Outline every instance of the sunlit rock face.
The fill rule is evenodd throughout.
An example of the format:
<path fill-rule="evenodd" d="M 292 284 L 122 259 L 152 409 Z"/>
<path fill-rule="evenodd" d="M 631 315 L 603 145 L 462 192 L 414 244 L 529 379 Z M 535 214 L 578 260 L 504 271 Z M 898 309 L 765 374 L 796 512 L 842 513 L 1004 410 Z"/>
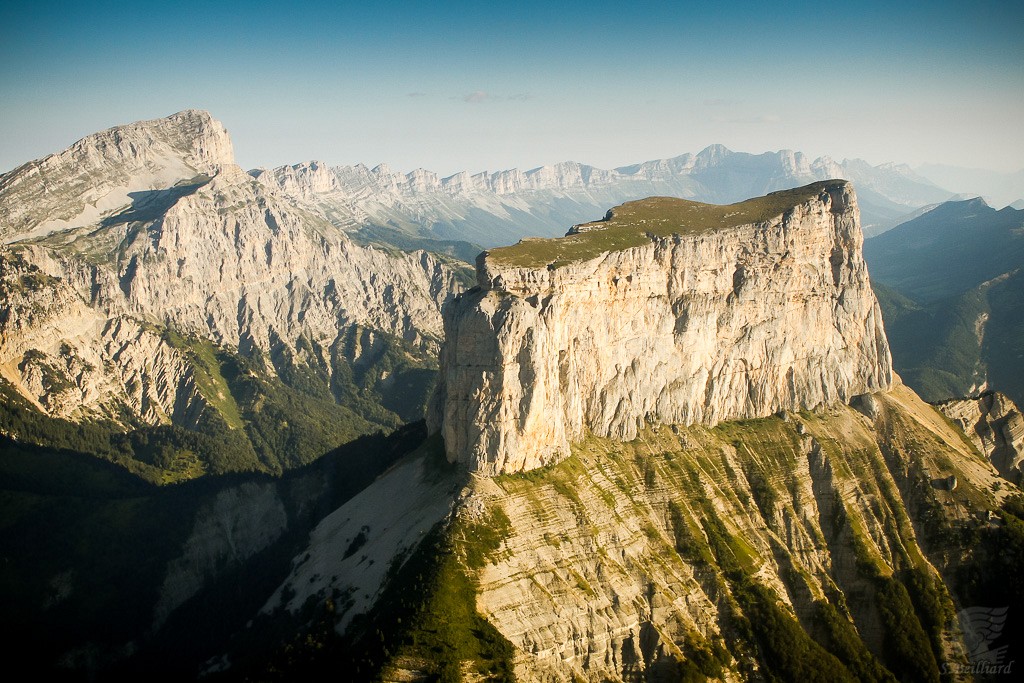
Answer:
<path fill-rule="evenodd" d="M 699 213 L 699 230 L 690 225 L 614 224 L 616 213 L 640 215 L 649 208 L 633 202 L 609 212 L 615 235 L 600 223 L 573 229 L 577 240 L 584 232 L 610 247 L 593 255 L 585 248 L 581 259 L 566 258 L 554 240 L 549 264 L 537 257 L 548 245 L 535 241 L 483 254 L 477 265 L 479 286 L 460 296 L 445 310 L 441 376 L 429 416 L 431 429 L 443 432 L 449 459 L 464 463 L 470 470 L 488 475 L 532 469 L 567 457 L 570 444 L 588 432 L 629 441 L 648 422 L 713 424 L 849 400 L 855 395 L 889 388 L 893 381 L 890 353 L 862 254 L 862 236 L 854 188 L 846 181 L 829 181 L 730 207 L 712 207 L 679 200 L 656 199 L 678 216 L 677 201 Z M 759 219 L 734 224 L 742 208 Z"/>
<path fill-rule="evenodd" d="M 435 356 L 442 335 L 441 305 L 463 288 L 458 266 L 427 252 L 408 253 L 357 244 L 316 208 L 253 178 L 234 163 L 230 138 L 221 123 L 202 111 L 185 111 L 165 118 L 128 124 L 87 136 L 64 151 L 24 165 L 0 177 L 0 237 L 8 243 L 0 251 L 0 377 L 39 409 L 52 416 L 193 424 L 204 405 L 187 355 L 167 344 L 162 329 L 266 359 L 282 352 L 301 357 L 300 338 L 328 374 L 351 361 L 344 350 L 346 336 L 356 327 L 399 338 L 423 358 Z M 292 185 L 320 187 L 315 164 L 291 170 Z"/>
<path fill-rule="evenodd" d="M 958 425 L 984 455 L 988 457 L 1003 477 L 1019 483 L 1024 479 L 1024 417 L 1011 399 L 1000 392 L 987 392 L 975 397 L 949 400 L 936 405 L 940 410 Z"/>
<path fill-rule="evenodd" d="M 214 175 L 222 166 L 234 164 L 232 143 L 224 126 L 205 111 L 188 110 L 163 118 L 119 126 L 87 136 L 65 150 L 25 164 L 0 176 L 0 239 L 6 242 L 88 224 L 130 201 L 140 193 L 167 188 L 179 181 L 201 174 Z"/>

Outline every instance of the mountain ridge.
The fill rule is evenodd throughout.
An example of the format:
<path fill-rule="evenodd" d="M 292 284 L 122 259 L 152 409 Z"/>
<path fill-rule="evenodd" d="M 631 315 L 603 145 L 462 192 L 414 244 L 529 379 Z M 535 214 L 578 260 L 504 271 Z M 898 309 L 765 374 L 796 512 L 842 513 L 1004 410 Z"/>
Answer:
<path fill-rule="evenodd" d="M 651 195 L 668 195 L 716 203 L 729 203 L 817 180 L 840 176 L 858 182 L 869 234 L 890 227 L 896 218 L 921 205 L 944 200 L 950 194 L 916 175 L 905 165 L 887 164 L 873 166 L 857 159 L 836 162 L 827 156 L 811 160 L 801 153 L 788 150 L 758 154 L 733 152 L 722 145 L 710 145 L 702 151 L 605 170 L 571 161 L 528 169 L 511 169 L 470 174 L 464 171 L 445 177 L 421 168 L 405 173 L 393 172 L 387 164 L 330 167 L 317 161 L 248 172 L 260 182 L 317 207 L 343 230 L 373 234 L 365 228 L 389 228 L 404 236 L 443 242 L 470 242 L 492 247 L 532 235 L 554 236 L 568 225 L 592 219 L 607 207 Z M 0 195 L 11 199 L 0 203 L 0 235 L 5 243 L 70 227 L 72 223 L 96 220 L 130 202 L 130 193 L 168 188 L 173 180 L 217 172 L 217 167 L 234 164 L 231 143 L 223 126 L 205 111 L 185 110 L 169 117 L 119 126 L 87 136 L 64 151 L 24 164 L 0 177 Z M 54 206 L 35 218 L 20 214 L 17 206 L 39 205 L 40 197 L 17 196 L 52 166 L 68 165 L 66 157 L 76 159 L 76 167 L 95 170 L 96 163 L 115 158 L 130 162 L 118 182 L 96 185 L 85 170 L 53 182 L 63 185 L 90 182 L 90 193 L 78 198 L 73 187 L 48 198 Z M 154 147 L 154 142 L 163 143 L 162 153 L 139 158 L 139 151 Z M 197 133 L 190 142 L 175 133 L 174 128 Z"/>
<path fill-rule="evenodd" d="M 80 173 L 73 153 L 48 163 L 55 175 L 78 180 L 0 226 L 14 240 L 0 248 L 0 493 L 5 506 L 0 541 L 8 551 L 1 577 L 7 661 L 75 678 L 315 679 L 548 681 L 777 680 L 928 681 L 975 663 L 955 611 L 997 599 L 1009 609 L 1005 638 L 1017 649 L 1024 600 L 1013 576 L 1023 561 L 1024 505 L 992 464 L 994 440 L 977 431 L 984 451 L 894 376 L 878 304 L 869 287 L 851 182 L 833 179 L 732 206 L 709 207 L 679 198 L 608 202 L 611 172 L 566 163 L 532 175 L 452 176 L 445 189 L 426 171 L 400 177 L 385 166 L 356 169 L 348 180 L 318 161 L 250 174 L 227 160 L 224 134 L 200 113 L 183 113 L 155 137 L 102 134 L 90 138 L 101 174 Z M 731 155 L 716 147 L 642 169 L 684 190 L 695 178 L 672 170 L 693 165 L 727 192 L 756 183 L 784 183 L 809 162 L 800 156 Z M 585 211 L 567 237 L 484 252 L 473 288 L 459 264 L 426 250 L 389 247 L 386 238 L 437 247 L 514 224 L 521 233 Z M 956 414 L 1020 443 L 1019 410 L 963 404 Z M 3 177 L 2 206 L 40 190 L 30 170 Z M 578 193 L 539 191 L 533 205 L 514 190 L 529 182 L 561 184 Z M 474 204 L 478 182 L 509 190 Z M 419 419 L 438 375 L 428 429 Z M 644 179 L 636 191 L 673 185 Z M 1017 450 L 1002 464 L 1020 472 Z M 561 254 L 552 242 L 586 247 Z"/>
<path fill-rule="evenodd" d="M 897 368 L 907 382 L 929 401 L 943 401 L 991 389 L 1005 392 L 1017 403 L 1024 402 L 1024 389 L 1022 385 L 1020 301 L 1024 286 L 1024 211 L 1010 207 L 995 210 L 983 198 L 975 197 L 937 205 L 884 234 L 867 240 L 864 250 L 884 312 Z"/>
<path fill-rule="evenodd" d="M 168 117 L 118 126 L 84 137 L 65 150 L 22 165 L 0 177 L 0 238 L 5 242 L 36 236 L 96 219 L 130 201 L 131 193 L 165 189 L 178 181 L 204 173 L 215 174 L 220 166 L 234 164 L 233 149 L 225 127 L 206 111 L 185 110 Z M 35 209 L 35 215 L 28 215 L 29 209 Z"/>
<path fill-rule="evenodd" d="M 0 232 L 9 242 L 0 249 L 0 285 L 9 295 L 0 302 L 0 379 L 44 416 L 86 423 L 98 420 L 124 431 L 171 425 L 253 441 L 265 460 L 260 464 L 249 446 L 246 467 L 279 469 L 269 445 L 280 438 L 292 439 L 288 466 L 319 455 L 338 444 L 324 442 L 417 418 L 415 404 L 429 385 L 441 328 L 440 308 L 464 283 L 463 266 L 439 255 L 357 244 L 315 208 L 262 185 L 235 164 L 227 129 L 205 112 L 187 111 L 166 118 L 113 128 L 82 139 L 68 150 L 20 167 L 0 180 Z M 284 405 L 304 405 L 301 416 L 279 421 L 267 417 Z M 47 180 L 60 181 L 61 192 L 53 191 Z"/>
<path fill-rule="evenodd" d="M 648 196 L 667 195 L 724 205 L 829 177 L 856 180 L 864 203 L 870 207 L 872 229 L 880 232 L 900 216 L 924 204 L 941 201 L 951 194 L 917 176 L 905 165 L 885 164 L 874 167 L 860 160 L 837 162 L 826 156 L 812 161 L 801 153 L 788 150 L 759 154 L 738 153 L 716 144 L 694 155 L 690 153 L 606 170 L 571 161 L 525 170 L 513 169 L 475 173 L 459 172 L 446 177 L 421 168 L 405 173 L 395 172 L 386 164 L 330 167 L 319 162 L 250 171 L 260 182 L 276 182 L 285 189 L 302 168 L 316 165 L 321 191 L 301 190 L 302 197 L 337 213 L 349 212 L 349 220 L 389 225 L 405 231 L 441 239 L 468 240 L 486 247 L 503 245 L 528 236 L 557 236 L 567 225 L 591 220 L 609 206 Z M 333 172 L 335 179 L 324 179 L 324 170 Z"/>

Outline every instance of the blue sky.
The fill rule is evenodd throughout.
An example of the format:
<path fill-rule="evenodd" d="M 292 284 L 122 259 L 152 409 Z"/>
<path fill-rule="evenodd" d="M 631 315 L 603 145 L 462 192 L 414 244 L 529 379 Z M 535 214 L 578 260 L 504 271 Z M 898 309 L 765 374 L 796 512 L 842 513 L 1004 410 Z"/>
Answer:
<path fill-rule="evenodd" d="M 396 169 L 430 168 L 441 173 L 533 166 L 571 159 L 606 168 L 698 150 L 714 142 L 751 153 L 786 148 L 838 158 L 859 157 L 872 162 L 939 163 L 1007 171 L 1024 168 L 1024 2 L 853 3 L 724 3 L 522 2 L 515 4 L 397 2 L 378 7 L 374 3 L 308 2 L 295 9 L 282 2 L 37 2 L 0 4 L 0 172 L 59 149 L 96 130 L 189 108 L 208 109 L 230 129 L 239 163 L 247 168 L 319 159 L 335 164 L 387 162 Z"/>

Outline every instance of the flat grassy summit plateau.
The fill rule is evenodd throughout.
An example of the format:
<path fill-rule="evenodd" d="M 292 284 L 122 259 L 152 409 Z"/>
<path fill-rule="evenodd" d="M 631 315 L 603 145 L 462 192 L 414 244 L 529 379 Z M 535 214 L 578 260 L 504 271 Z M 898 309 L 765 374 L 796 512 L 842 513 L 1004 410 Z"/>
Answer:
<path fill-rule="evenodd" d="M 798 188 L 780 191 L 728 205 L 717 205 L 670 197 L 653 197 L 625 203 L 610 210 L 604 219 L 575 226 L 565 237 L 550 239 L 525 239 L 514 245 L 486 251 L 487 259 L 502 266 L 523 267 L 557 267 L 573 262 L 593 258 L 605 252 L 622 250 L 644 245 L 653 238 L 704 232 L 769 221 L 782 216 L 791 209 L 845 182 L 841 180 L 825 180 Z"/>

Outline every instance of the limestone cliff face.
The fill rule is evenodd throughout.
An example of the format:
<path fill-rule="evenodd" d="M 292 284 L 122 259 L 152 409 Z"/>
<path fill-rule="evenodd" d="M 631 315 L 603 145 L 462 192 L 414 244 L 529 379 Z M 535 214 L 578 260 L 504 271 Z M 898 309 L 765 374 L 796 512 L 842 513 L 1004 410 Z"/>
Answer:
<path fill-rule="evenodd" d="M 204 112 L 185 112 L 163 119 L 116 128 L 85 138 L 67 151 L 26 165 L 0 178 L 0 235 L 15 239 L 0 255 L 0 270 L 6 261 L 15 297 L 1 304 L 7 315 L 0 352 L 0 372 L 19 392 L 49 414 L 67 417 L 133 415 L 149 423 L 191 423 L 201 399 L 184 356 L 161 340 L 160 327 L 269 360 L 280 351 L 301 359 L 300 343 L 328 373 L 348 361 L 342 341 L 354 327 L 403 339 L 424 359 L 436 354 L 442 334 L 441 305 L 462 289 L 462 276 L 448 262 L 425 252 L 407 253 L 356 245 L 326 215 L 274 183 L 258 181 L 233 163 L 230 140 L 221 124 Z M 279 180 L 286 186 L 319 188 L 316 164 L 293 169 Z"/>
<path fill-rule="evenodd" d="M 954 474 L 974 494 L 991 501 L 995 471 L 969 452 L 954 430 L 905 387 L 876 396 L 883 419 L 872 423 L 845 406 L 824 409 L 799 417 L 706 427 L 652 427 L 628 445 L 592 438 L 574 447 L 574 456 L 531 480 L 517 477 L 479 478 L 463 515 L 500 506 L 510 521 L 502 545 L 476 573 L 478 610 L 514 645 L 518 680 L 543 681 L 671 680 L 672 661 L 694 658 L 694 643 L 722 641 L 733 658 L 721 680 L 760 680 L 751 670 L 756 655 L 744 650 L 732 628 L 735 607 L 725 595 L 740 597 L 743 612 L 751 609 L 725 577 L 729 563 L 777 596 L 783 608 L 813 635 L 824 604 L 830 602 L 866 649 L 883 659 L 895 634 L 880 612 L 882 604 L 869 564 L 885 577 L 911 567 L 922 575 L 938 577 L 931 562 L 946 570 L 937 552 L 928 562 L 910 519 L 909 491 L 930 489 L 915 469 L 936 477 Z M 944 652 L 934 652 L 938 662 L 963 658 L 959 637 L 950 624 Z M 932 440 L 926 457 L 912 454 L 914 439 L 923 434 Z M 715 536 L 731 539 L 715 560 Z M 884 664 L 905 681 L 896 657 Z M 943 502 L 954 499 L 949 491 L 930 493 Z M 761 660 L 755 665 L 770 671 L 772 663 Z M 978 511 L 960 512 L 964 519 Z M 709 541 L 711 553 L 700 550 Z"/>
<path fill-rule="evenodd" d="M 458 285 L 454 274 L 437 259 L 425 253 L 396 255 L 379 249 L 357 247 L 321 217 L 283 200 L 258 184 L 236 166 L 226 166 L 216 177 L 202 182 L 187 195 L 176 199 L 155 221 L 133 226 L 129 216 L 111 218 L 107 226 L 85 238 L 78 234 L 56 236 L 27 250 L 32 260 L 51 275 L 68 280 L 93 303 L 108 310 L 126 313 L 235 346 L 256 345 L 267 350 L 272 335 L 293 339 L 302 327 L 318 338 L 327 335 L 333 340 L 339 327 L 357 322 L 415 342 L 437 343 L 441 333 L 439 307 Z M 89 250 L 103 262 L 65 256 L 68 249 Z"/>
<path fill-rule="evenodd" d="M 945 415 L 958 424 L 979 450 L 989 458 L 1002 476 L 1019 484 L 1024 478 L 1024 417 L 1011 399 L 999 392 L 987 392 L 975 398 L 956 399 L 942 402 L 937 406 Z"/>
<path fill-rule="evenodd" d="M 150 424 L 173 422 L 184 425 L 195 424 L 207 403 L 197 386 L 193 368 L 179 350 L 169 345 L 160 335 L 134 319 L 123 315 L 109 316 L 88 305 L 77 292 L 62 279 L 48 275 L 16 253 L 0 253 L 0 376 L 40 409 L 52 416 L 72 419 L 95 418 L 122 420 L 125 410 Z"/>
<path fill-rule="evenodd" d="M 165 118 L 120 126 L 87 136 L 64 151 L 25 164 L 0 177 L 0 237 L 5 242 L 89 223 L 132 200 L 132 194 L 168 187 L 183 178 L 190 178 L 200 173 L 215 173 L 220 166 L 234 163 L 232 144 L 224 126 L 205 111 L 186 110 Z"/>
<path fill-rule="evenodd" d="M 648 422 L 709 424 L 846 401 L 861 393 L 888 389 L 893 381 L 889 348 L 861 252 L 862 238 L 854 189 L 845 181 L 831 181 L 725 208 L 663 199 L 673 211 L 694 210 L 702 228 L 660 217 L 641 201 L 610 211 L 610 223 L 583 226 L 575 236 L 547 242 L 529 242 L 484 254 L 478 262 L 478 287 L 460 296 L 446 309 L 441 378 L 429 417 L 431 429 L 443 432 L 449 458 L 483 474 L 522 471 L 560 460 L 587 431 L 628 441 Z M 651 216 L 616 224 L 615 213 Z"/>
<path fill-rule="evenodd" d="M 967 666 L 965 639 L 952 617 L 956 608 L 944 582 L 970 559 L 969 530 L 978 530 L 1013 490 L 947 420 L 904 385 L 870 395 L 873 419 L 844 404 L 717 426 L 652 425 L 627 443 L 591 435 L 573 446 L 572 457 L 528 476 L 468 477 L 438 461 L 433 439 L 321 522 L 294 557 L 290 575 L 263 608 L 264 617 L 277 615 L 290 625 L 315 613 L 309 606 L 327 603 L 345 655 L 324 671 L 350 665 L 358 678 L 388 681 L 427 680 L 458 660 L 459 670 L 486 674 L 506 667 L 520 681 L 803 680 L 798 671 L 813 671 L 825 680 L 938 680 L 940 669 Z M 952 478 L 960 483 L 955 489 L 933 484 Z"/>
<path fill-rule="evenodd" d="M 249 172 L 257 181 L 272 188 L 277 188 L 289 195 L 301 198 L 308 201 L 316 199 L 319 195 L 340 192 L 340 187 L 336 176 L 324 162 L 312 161 L 293 165 L 280 167 L 269 171 L 265 169 L 257 169 Z"/>

